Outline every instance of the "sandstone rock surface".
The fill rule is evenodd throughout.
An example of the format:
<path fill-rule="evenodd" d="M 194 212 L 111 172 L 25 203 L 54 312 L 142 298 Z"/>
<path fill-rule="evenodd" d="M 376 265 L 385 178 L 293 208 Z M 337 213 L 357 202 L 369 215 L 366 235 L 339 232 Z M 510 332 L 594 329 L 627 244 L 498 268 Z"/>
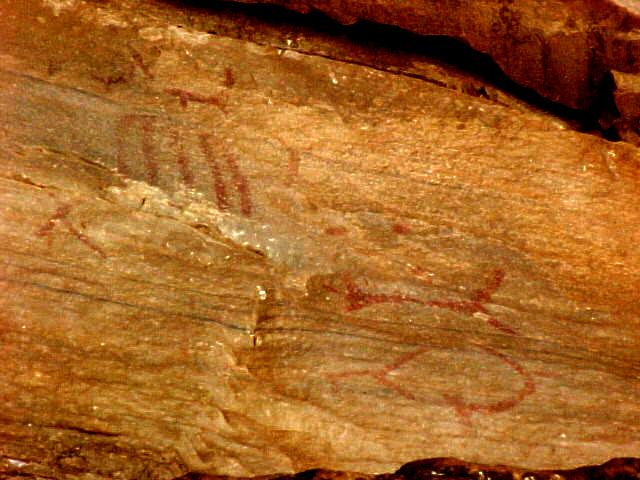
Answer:
<path fill-rule="evenodd" d="M 633 75 L 640 73 L 640 10 L 636 2 L 613 0 L 529 1 L 491 0 L 487 1 L 375 0 L 238 0 L 247 3 L 273 3 L 304 13 L 314 10 L 322 12 L 345 24 L 352 24 L 362 20 L 399 27 L 421 35 L 442 35 L 460 39 L 475 49 L 490 56 L 511 79 L 553 101 L 575 109 L 594 110 L 604 124 L 609 125 L 609 117 L 615 108 L 610 96 L 615 87 L 610 77 L 612 72 Z M 634 110 L 634 123 L 617 124 L 626 138 L 635 138 L 639 123 L 640 111 Z M 626 110 L 630 108 L 616 101 L 617 109 Z"/>
<path fill-rule="evenodd" d="M 322 468 L 368 473 L 392 471 L 415 459 L 448 456 L 489 464 L 522 465 L 532 469 L 569 468 L 637 454 L 640 449 L 640 313 L 639 148 L 575 131 L 570 123 L 530 107 L 441 65 L 414 64 L 388 51 L 387 68 L 366 63 L 377 55 L 343 41 L 282 25 L 261 28 L 260 20 L 146 1 L 0 1 L 0 337 L 4 366 L 0 371 L 0 475 L 4 478 L 172 479 L 191 472 L 245 477 Z"/>

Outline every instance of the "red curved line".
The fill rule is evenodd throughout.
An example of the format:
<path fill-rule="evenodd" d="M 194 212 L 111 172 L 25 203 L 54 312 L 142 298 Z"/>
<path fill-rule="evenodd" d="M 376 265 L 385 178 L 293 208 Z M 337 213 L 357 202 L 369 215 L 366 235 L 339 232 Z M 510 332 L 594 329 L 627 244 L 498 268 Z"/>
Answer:
<path fill-rule="evenodd" d="M 521 376 L 525 380 L 522 388 L 511 397 L 491 404 L 484 404 L 467 402 L 459 395 L 444 394 L 443 397 L 456 411 L 460 415 L 462 422 L 468 425 L 470 422 L 470 415 L 473 411 L 488 414 L 500 413 L 515 407 L 520 403 L 528 396 L 535 393 L 535 383 L 532 377 L 522 365 L 508 356 L 500 352 L 489 347 L 483 346 L 481 348 L 491 355 L 495 356 Z"/>

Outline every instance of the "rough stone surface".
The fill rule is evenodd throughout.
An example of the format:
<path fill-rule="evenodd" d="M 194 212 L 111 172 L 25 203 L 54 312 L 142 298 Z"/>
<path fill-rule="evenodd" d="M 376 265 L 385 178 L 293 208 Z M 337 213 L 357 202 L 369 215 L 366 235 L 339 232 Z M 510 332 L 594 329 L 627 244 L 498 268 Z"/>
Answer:
<path fill-rule="evenodd" d="M 636 3 L 613 0 L 575 0 L 559 2 L 548 0 L 525 1 L 495 0 L 481 1 L 381 0 L 239 0 L 245 3 L 273 3 L 302 12 L 318 10 L 348 25 L 363 20 L 397 26 L 422 35 L 444 35 L 461 39 L 475 49 L 491 56 L 510 78 L 519 84 L 533 89 L 548 99 L 576 109 L 602 109 L 608 87 L 606 73 L 614 70 L 630 74 L 640 73 L 640 11 Z"/>
<path fill-rule="evenodd" d="M 532 469 L 571 468 L 640 452 L 640 320 L 639 152 L 632 144 L 611 142 L 573 130 L 571 124 L 530 108 L 502 93 L 479 95 L 493 90 L 442 66 L 403 64 L 408 58 L 388 56 L 387 69 L 356 62 L 365 46 L 351 52 L 342 40 L 328 59 L 329 38 L 292 32 L 285 26 L 253 32 L 260 41 L 201 27 L 216 22 L 232 31 L 235 18 L 140 1 L 5 1 L 0 4 L 0 342 L 4 367 L 0 372 L 0 475 L 4 478 L 171 479 L 192 471 L 242 477 L 323 468 L 370 473 L 389 471 L 418 458 L 449 456 L 490 464 L 524 465 Z M 292 40 L 310 44 L 302 52 L 291 49 Z"/>

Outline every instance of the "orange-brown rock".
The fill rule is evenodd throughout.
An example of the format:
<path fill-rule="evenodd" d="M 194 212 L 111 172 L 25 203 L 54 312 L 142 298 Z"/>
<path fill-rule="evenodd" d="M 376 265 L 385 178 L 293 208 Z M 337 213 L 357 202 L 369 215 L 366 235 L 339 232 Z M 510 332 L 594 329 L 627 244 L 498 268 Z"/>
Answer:
<path fill-rule="evenodd" d="M 391 472 L 414 459 L 451 456 L 485 464 L 524 465 L 533 470 L 570 468 L 633 455 L 640 451 L 640 311 L 639 148 L 577 131 L 568 121 L 533 108 L 463 72 L 386 50 L 386 69 L 372 62 L 376 51 L 297 26 L 153 1 L 0 0 L 0 352 L 0 478 L 172 479 L 190 472 L 248 477 L 323 468 L 347 472 Z"/>
<path fill-rule="evenodd" d="M 396 26 L 421 35 L 442 35 L 460 39 L 475 49 L 490 56 L 510 78 L 519 84 L 532 89 L 551 100 L 572 108 L 585 110 L 594 109 L 599 111 L 613 107 L 608 103 L 612 86 L 608 76 L 612 70 L 635 75 L 640 72 L 640 10 L 635 2 L 616 0 L 530 1 L 492 0 L 488 1 L 330 0 L 239 0 L 245 3 L 273 3 L 302 12 L 318 10 L 345 24 L 352 24 L 361 20 Z"/>

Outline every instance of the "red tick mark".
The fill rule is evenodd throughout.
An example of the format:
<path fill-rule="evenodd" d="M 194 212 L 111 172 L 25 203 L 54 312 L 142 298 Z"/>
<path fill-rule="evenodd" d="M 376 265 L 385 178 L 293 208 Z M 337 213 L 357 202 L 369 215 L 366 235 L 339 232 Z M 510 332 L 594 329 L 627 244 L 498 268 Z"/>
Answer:
<path fill-rule="evenodd" d="M 335 236 L 339 236 L 344 235 L 347 233 L 347 229 L 344 227 L 328 227 L 323 231 L 328 235 Z"/>
<path fill-rule="evenodd" d="M 224 74 L 223 85 L 228 88 L 232 88 L 235 84 L 236 82 L 235 77 L 233 71 L 230 67 L 226 67 L 224 70 Z"/>
<path fill-rule="evenodd" d="M 61 204 L 49 219 L 36 233 L 37 236 L 48 238 L 48 243 L 51 244 L 52 239 L 51 235 L 53 230 L 57 225 L 62 224 L 68 232 L 92 250 L 96 252 L 101 256 L 106 258 L 105 252 L 91 241 L 86 235 L 78 230 L 71 222 L 68 218 L 68 216 L 73 208 L 71 204 Z"/>
<path fill-rule="evenodd" d="M 411 229 L 410 226 L 404 224 L 396 223 L 392 225 L 392 228 L 393 232 L 399 235 L 405 235 L 411 233 Z"/>
<path fill-rule="evenodd" d="M 188 101 L 213 105 L 219 108 L 222 112 L 226 114 L 226 106 L 224 102 L 219 96 L 215 95 L 206 96 L 178 88 L 165 89 L 165 92 L 172 95 L 179 97 L 180 105 L 184 108 L 188 107 Z"/>

